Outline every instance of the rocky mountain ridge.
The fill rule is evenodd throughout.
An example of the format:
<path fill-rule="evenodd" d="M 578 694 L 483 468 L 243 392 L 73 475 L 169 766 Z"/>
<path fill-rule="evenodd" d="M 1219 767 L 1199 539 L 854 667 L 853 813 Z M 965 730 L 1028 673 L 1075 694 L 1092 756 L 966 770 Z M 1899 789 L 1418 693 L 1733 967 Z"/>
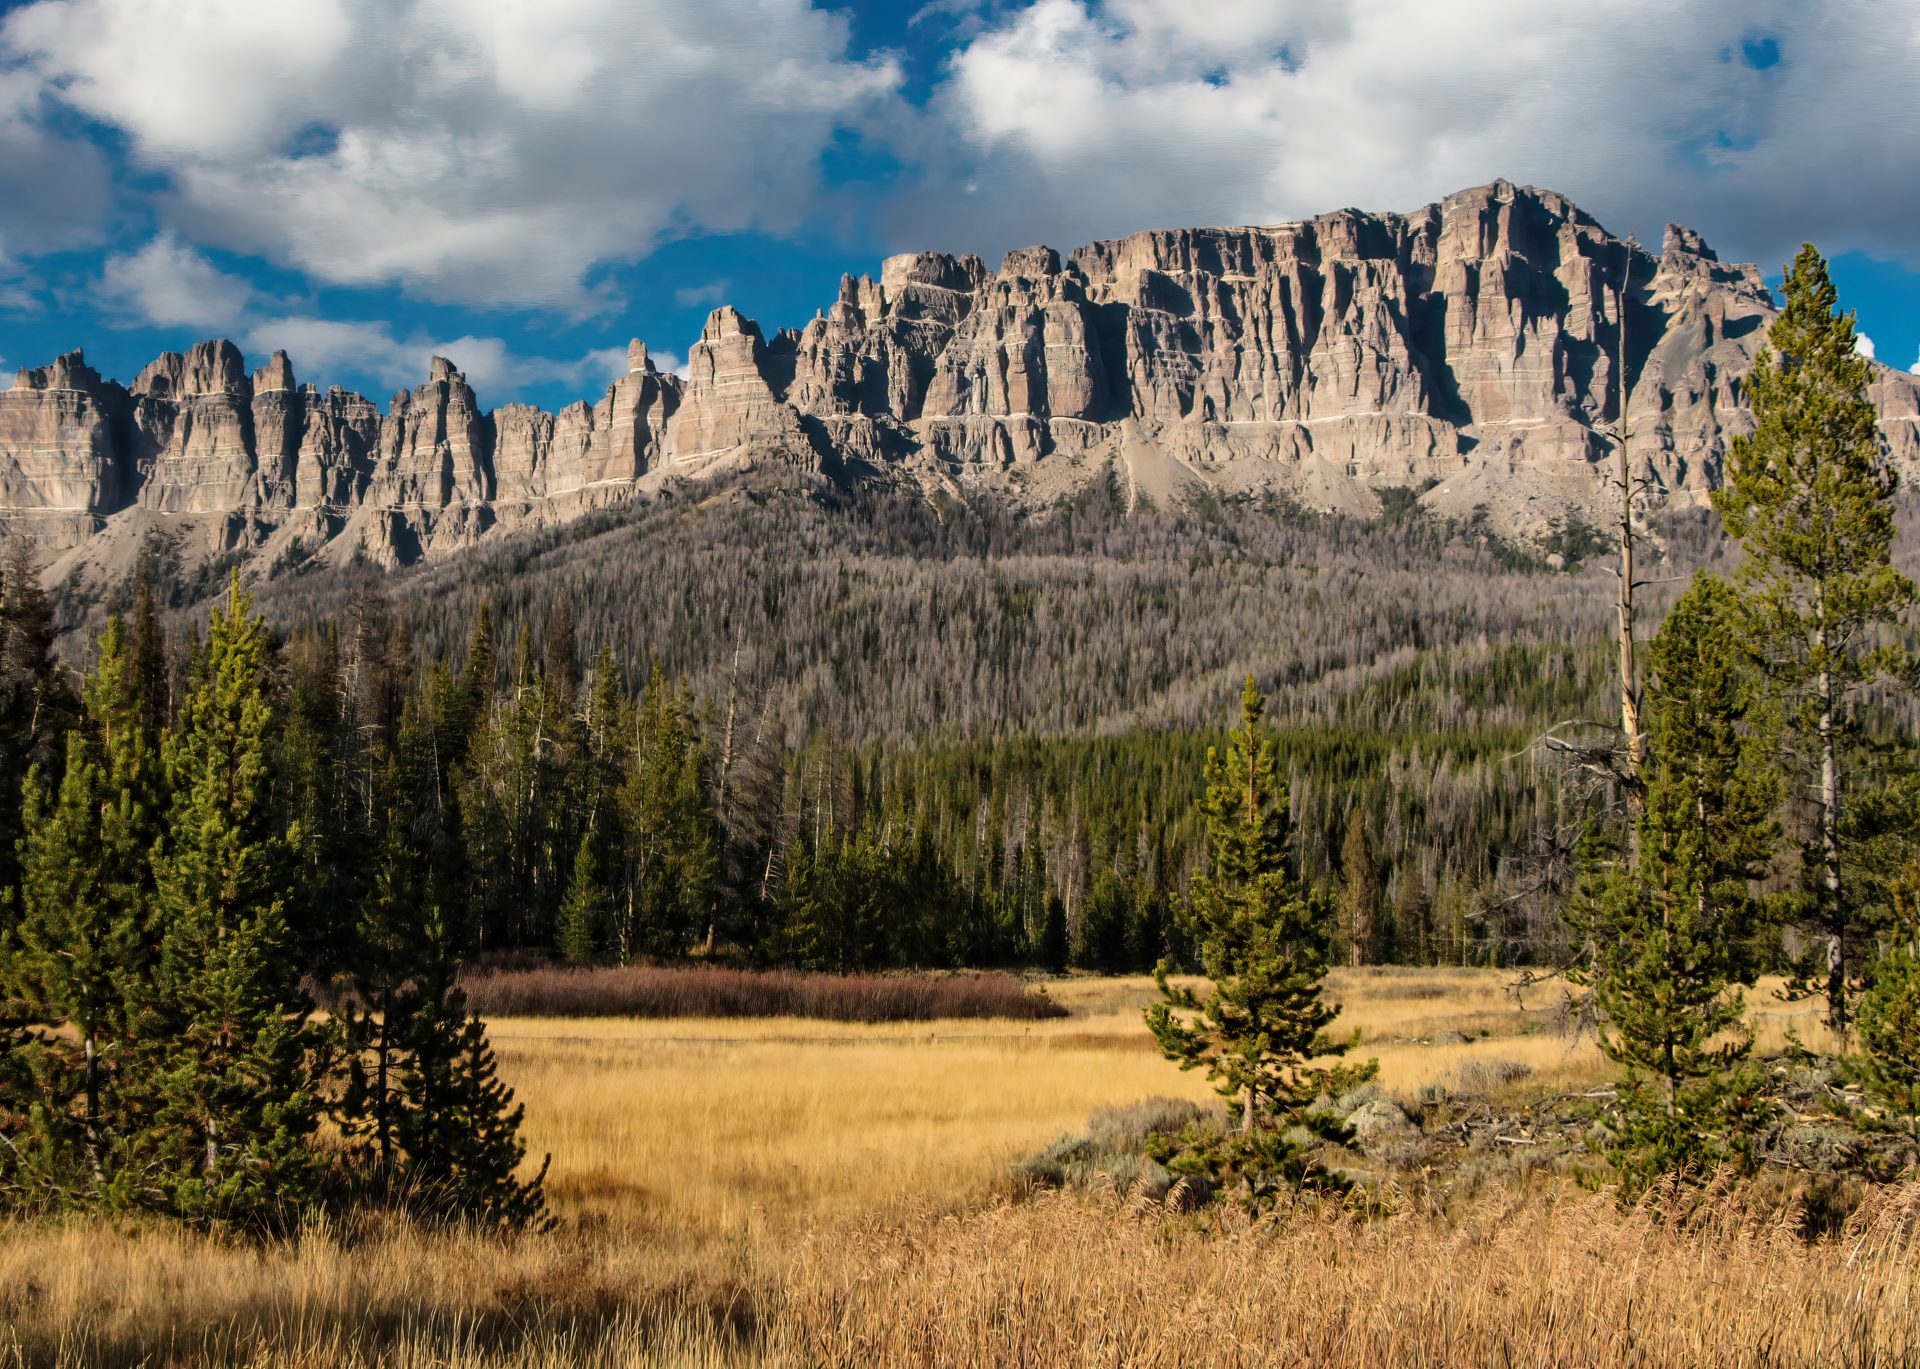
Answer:
<path fill-rule="evenodd" d="M 1623 308 L 1630 458 L 1665 498 L 1697 502 L 1719 480 L 1729 438 L 1748 424 L 1739 386 L 1775 309 L 1758 270 L 1720 262 L 1694 232 L 1671 227 L 1658 257 L 1613 236 L 1558 193 L 1495 182 L 1404 215 L 1341 211 L 1282 226 L 1147 231 L 1061 255 L 1046 247 L 1012 251 L 993 272 L 978 257 L 916 252 L 887 259 L 878 278 L 844 276 L 837 299 L 803 328 L 766 335 L 729 306 L 714 310 L 689 355 L 685 378 L 658 371 L 639 342 L 598 404 L 575 403 L 554 414 L 516 403 L 487 412 L 452 361 L 434 358 L 425 385 L 395 394 L 385 414 L 361 395 L 299 383 L 284 351 L 250 373 L 234 344 L 216 340 L 158 358 L 127 387 L 99 376 L 77 351 L 21 373 L 0 399 L 0 520 L 82 567 L 157 526 L 200 553 L 362 555 L 396 565 L 469 545 L 493 532 L 560 520 L 686 478 L 777 459 L 843 479 L 898 478 L 933 486 L 981 484 L 1042 504 L 1115 467 L 1135 492 L 1165 502 L 1197 487 L 1281 490 L 1310 506 L 1370 513 L 1381 487 L 1413 486 L 1432 510 L 1525 536 L 1571 513 L 1600 518 L 1618 409 Z M 1920 384 L 1881 366 L 1872 387 L 1889 451 L 1903 466 L 1920 469 Z"/>

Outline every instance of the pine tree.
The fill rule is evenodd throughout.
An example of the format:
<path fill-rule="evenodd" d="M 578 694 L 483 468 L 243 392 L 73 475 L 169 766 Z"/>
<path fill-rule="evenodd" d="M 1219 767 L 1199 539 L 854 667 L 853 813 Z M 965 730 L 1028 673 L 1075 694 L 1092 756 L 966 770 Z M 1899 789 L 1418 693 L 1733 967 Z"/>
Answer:
<path fill-rule="evenodd" d="M 54 630 L 51 610 L 40 586 L 29 545 L 16 539 L 8 545 L 0 571 L 0 901 L 18 897 L 18 843 L 24 834 L 21 821 L 25 778 L 34 765 L 55 772 L 64 748 L 65 730 L 71 719 L 71 698 L 55 666 L 53 652 Z"/>
<path fill-rule="evenodd" d="M 541 1222 L 544 1211 L 540 1180 L 522 1181 L 515 1175 L 525 1151 L 517 1136 L 521 1112 L 498 1081 L 484 1026 L 467 1012 L 457 977 L 470 933 L 431 900 L 434 883 L 433 832 L 415 824 L 418 787 L 433 768 L 411 711 L 400 722 L 401 745 L 387 763 L 383 779 L 385 837 L 376 872 L 356 925 L 355 982 L 367 1006 L 344 1011 L 348 1080 L 338 1108 L 341 1133 L 349 1145 L 348 1168 L 359 1191 L 434 1216 L 514 1230 Z"/>
<path fill-rule="evenodd" d="M 168 1207 L 192 1220 L 278 1224 L 296 1216 L 313 1197 L 316 1165 L 310 1142 L 320 1113 L 316 1087 L 323 1045 L 320 1029 L 310 1023 L 287 919 L 298 834 L 282 824 L 269 773 L 269 741 L 276 723 L 272 689 L 273 651 L 265 625 L 255 616 L 235 574 L 226 608 L 213 610 L 209 638 L 165 754 L 173 795 L 167 833 L 153 859 L 160 949 L 157 988 L 166 1019 L 143 1032 L 156 1050 L 154 1081 L 160 1096 L 151 1127 Z"/>
<path fill-rule="evenodd" d="M 1345 1139 L 1338 1120 L 1311 1107 L 1320 1094 L 1337 1095 L 1373 1076 L 1377 1065 L 1343 1066 L 1314 1063 L 1344 1054 L 1354 1043 L 1327 1034 L 1340 1009 L 1322 996 L 1335 928 L 1332 911 L 1290 873 L 1287 810 L 1278 785 L 1274 743 L 1261 729 L 1264 702 L 1250 675 L 1243 690 L 1241 725 L 1224 756 L 1209 748 L 1203 804 L 1209 869 L 1193 878 L 1186 926 L 1212 987 L 1204 997 L 1170 982 L 1165 960 L 1155 972 L 1163 1000 L 1147 1008 L 1147 1023 L 1162 1051 L 1184 1069 L 1202 1068 L 1227 1102 L 1239 1134 L 1232 1141 L 1189 1134 L 1165 1150 L 1171 1167 L 1194 1170 L 1240 1187 L 1249 1207 L 1268 1206 L 1286 1186 L 1341 1187 L 1339 1178 L 1314 1162 L 1310 1138 Z"/>
<path fill-rule="evenodd" d="M 564 708 L 570 708 L 579 683 L 579 665 L 573 612 L 570 599 L 562 597 L 547 620 L 542 665 L 542 676 L 549 690 Z"/>
<path fill-rule="evenodd" d="M 574 858 L 570 880 L 560 911 L 557 930 L 556 948 L 564 959 L 573 964 L 590 963 L 598 954 L 604 928 L 610 916 L 610 897 L 600 876 L 594 836 L 589 833 L 582 836 Z"/>
<path fill-rule="evenodd" d="M 128 1068 L 133 1039 L 152 997 L 147 939 L 152 903 L 150 849 L 158 834 L 162 797 L 154 737 L 149 734 L 124 628 L 115 617 L 101 638 L 99 663 L 86 689 L 86 722 L 68 734 L 66 764 L 56 791 L 34 774 L 27 791 L 21 916 L 10 937 L 0 938 L 0 976 L 18 1009 L 48 1027 L 65 1029 L 58 1046 L 42 1052 L 42 1086 L 50 1088 L 69 1036 L 77 1042 L 79 1059 L 69 1075 L 72 1096 L 44 1096 L 46 1133 L 39 1138 L 41 1155 L 66 1173 L 67 1200 L 125 1204 L 138 1184 L 128 1167 L 134 1115 L 148 1105 L 140 1072 Z M 75 1164 L 61 1154 L 65 1139 L 75 1139 L 84 1154 Z"/>
<path fill-rule="evenodd" d="M 547 1164 L 528 1180 L 517 1177 L 526 1149 L 518 1133 L 525 1113 L 501 1081 L 483 1022 L 469 1013 L 458 980 L 458 936 L 434 908 L 421 923 L 425 950 L 405 1005 L 395 1133 L 405 1159 L 403 1190 L 424 1210 L 472 1224 L 510 1230 L 541 1227 L 546 1221 L 543 1186 Z"/>
<path fill-rule="evenodd" d="M 1058 893 L 1049 892 L 1044 895 L 1043 919 L 1038 940 L 1038 955 L 1040 964 L 1050 973 L 1061 974 L 1067 969 L 1069 953 L 1069 938 L 1065 902 Z"/>
<path fill-rule="evenodd" d="M 1351 963 L 1356 966 L 1372 963 L 1379 947 L 1377 927 L 1381 897 L 1379 874 L 1374 861 L 1363 811 L 1357 806 L 1350 811 L 1342 848 L 1339 902 L 1341 932 Z"/>
<path fill-rule="evenodd" d="M 165 633 L 159 619 L 153 584 L 154 571 L 149 558 L 143 556 L 138 570 L 127 644 L 129 688 L 139 703 L 141 726 L 149 737 L 157 738 L 171 721 L 169 668 Z"/>
<path fill-rule="evenodd" d="M 1865 1056 L 1860 1071 L 1869 1089 L 1890 1110 L 1905 1120 L 1909 1135 L 1920 1135 L 1920 898 L 1920 867 L 1909 865 L 1896 884 L 1895 901 L 1900 923 L 1892 950 L 1875 965 L 1868 988 L 1860 999 L 1858 1021 L 1859 1043 Z"/>
<path fill-rule="evenodd" d="M 694 930 L 705 926 L 718 866 L 718 834 L 706 779 L 706 756 L 685 701 L 671 689 L 657 663 L 633 720 L 635 731 L 630 768 L 618 799 L 628 845 L 628 907 L 625 918 L 623 954 L 682 954 L 691 946 Z"/>
<path fill-rule="evenodd" d="M 1743 1066 L 1751 1046 L 1739 985 L 1753 980 L 1750 939 L 1759 911 L 1750 885 L 1767 871 L 1779 837 L 1772 815 L 1780 793 L 1758 678 L 1746 654 L 1738 594 L 1725 582 L 1703 573 L 1675 606 L 1651 645 L 1646 717 L 1648 753 L 1634 862 L 1628 868 L 1590 868 L 1576 896 L 1573 918 L 1597 948 L 1594 985 L 1606 1022 L 1599 1039 L 1605 1054 L 1628 1069 L 1620 1094 L 1621 1126 L 1610 1153 L 1631 1187 L 1679 1170 L 1703 1173 L 1728 1160 L 1751 1165 L 1751 1139 L 1764 1113 L 1753 1072 Z"/>
<path fill-rule="evenodd" d="M 1826 942 L 1819 960 L 1803 964 L 1799 979 L 1805 991 L 1825 993 L 1829 1024 L 1844 1038 L 1849 1030 L 1872 900 L 1846 884 L 1842 847 L 1848 793 L 1861 778 L 1852 771 L 1848 744 L 1855 731 L 1854 702 L 1862 691 L 1904 665 L 1904 654 L 1885 640 L 1885 630 L 1915 601 L 1915 585 L 1891 565 L 1896 474 L 1883 457 L 1875 410 L 1865 397 L 1871 366 L 1856 350 L 1853 314 L 1836 311 L 1837 295 L 1821 255 L 1808 243 L 1785 273 L 1785 305 L 1746 381 L 1756 428 L 1732 444 L 1727 483 L 1714 498 L 1729 531 L 1747 551 L 1740 575 L 1750 620 L 1767 656 L 1767 671 L 1788 704 L 1787 721 L 1809 752 L 1817 789 L 1815 835 L 1803 860 L 1808 922 Z"/>

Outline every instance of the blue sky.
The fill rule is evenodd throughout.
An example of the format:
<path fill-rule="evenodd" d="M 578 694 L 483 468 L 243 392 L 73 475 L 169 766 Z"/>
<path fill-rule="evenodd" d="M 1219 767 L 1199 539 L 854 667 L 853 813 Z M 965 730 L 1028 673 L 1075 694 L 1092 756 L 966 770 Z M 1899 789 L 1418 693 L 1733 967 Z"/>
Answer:
<path fill-rule="evenodd" d="M 888 251 L 929 248 L 997 254 L 1041 240 L 1062 248 L 1150 226 L 1288 220 L 1347 205 L 1403 210 L 1500 176 L 1562 190 L 1612 228 L 1657 244 L 1666 221 L 1691 223 L 1727 258 L 1759 261 L 1771 275 L 1805 237 L 1821 245 L 1879 360 L 1905 368 L 1920 362 L 1920 142 L 1911 97 L 1920 63 L 1920 5 L 1873 0 L 1582 0 L 941 0 L 837 5 L 790 0 L 44 0 L 0 6 L 0 356 L 9 370 L 81 344 L 101 370 L 127 380 L 159 351 L 228 335 L 257 362 L 284 345 L 301 379 L 345 384 L 383 400 L 442 350 L 469 372 L 485 404 L 597 397 L 636 335 L 671 362 L 684 357 L 710 307 L 730 302 L 772 331 L 831 303 L 841 271 L 874 272 Z"/>

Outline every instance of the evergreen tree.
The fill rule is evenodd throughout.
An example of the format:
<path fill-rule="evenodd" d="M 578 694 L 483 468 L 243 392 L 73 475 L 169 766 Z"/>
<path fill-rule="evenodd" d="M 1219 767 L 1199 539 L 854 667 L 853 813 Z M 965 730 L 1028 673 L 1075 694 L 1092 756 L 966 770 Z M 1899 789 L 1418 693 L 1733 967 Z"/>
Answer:
<path fill-rule="evenodd" d="M 1900 921 L 1894 946 L 1874 967 L 1869 986 L 1860 1001 L 1858 1020 L 1859 1043 L 1864 1054 L 1861 1073 L 1870 1091 L 1894 1113 L 1904 1119 L 1910 1135 L 1920 1135 L 1920 908 L 1914 893 L 1920 886 L 1920 868 L 1908 867 L 1899 882 L 1895 895 Z"/>
<path fill-rule="evenodd" d="M 563 596 L 547 619 L 542 665 L 542 675 L 547 687 L 564 708 L 571 707 L 579 682 L 579 662 L 571 601 Z"/>
<path fill-rule="evenodd" d="M 10 936 L 0 936 L 0 979 L 18 1009 L 61 1036 L 46 1036 L 40 1058 L 45 1130 L 38 1149 L 49 1164 L 64 1171 L 69 1200 L 126 1203 L 133 1199 L 128 1152 L 136 1114 L 148 1105 L 140 1072 L 127 1069 L 133 1039 L 152 997 L 147 939 L 152 905 L 150 850 L 158 834 L 163 797 L 154 738 L 147 729 L 136 667 L 121 622 L 114 618 L 101 638 L 99 662 L 85 692 L 85 724 L 69 732 L 66 762 L 57 790 L 50 792 L 36 771 L 27 791 L 21 916 Z M 74 1092 L 63 1097 L 54 1085 L 71 1036 L 80 1057 L 66 1077 Z M 63 1156 L 63 1143 L 71 1138 L 85 1154 Z"/>
<path fill-rule="evenodd" d="M 26 542 L 10 541 L 0 566 L 0 902 L 18 897 L 18 845 L 23 834 L 21 808 L 27 774 L 35 765 L 56 773 L 71 712 L 71 700 L 55 666 L 52 648 L 54 635 L 52 615 Z"/>
<path fill-rule="evenodd" d="M 150 557 L 143 555 L 137 570 L 127 644 L 129 687 L 139 702 L 141 726 L 149 737 L 156 739 L 171 721 L 170 675 L 165 634 L 159 618 L 153 583 L 154 568 Z"/>
<path fill-rule="evenodd" d="M 525 1152 L 518 1135 L 522 1113 L 498 1078 L 483 1024 L 469 1013 L 457 976 L 471 933 L 433 903 L 433 832 L 415 824 L 417 787 L 433 768 L 420 742 L 426 732 L 408 713 L 400 724 L 401 743 L 385 770 L 386 834 L 376 874 L 356 925 L 355 981 L 366 1006 L 344 1011 L 348 1080 L 337 1111 L 358 1190 L 432 1214 L 487 1226 L 519 1229 L 545 1220 L 541 1178 L 523 1182 L 516 1174 Z"/>
<path fill-rule="evenodd" d="M 633 719 L 635 729 L 631 765 L 618 798 L 627 845 L 628 903 L 619 954 L 682 954 L 690 948 L 696 928 L 705 927 L 718 866 L 718 834 L 706 780 L 706 757 L 685 701 L 670 688 L 657 663 Z"/>
<path fill-rule="evenodd" d="M 1341 934 L 1352 965 L 1358 966 L 1370 963 L 1377 958 L 1379 913 L 1381 898 L 1379 874 L 1373 857 L 1364 812 L 1357 806 L 1350 810 L 1342 848 L 1339 905 Z"/>
<path fill-rule="evenodd" d="M 1756 428 L 1733 442 L 1726 485 L 1714 498 L 1729 531 L 1747 551 L 1740 575 L 1749 617 L 1767 658 L 1767 672 L 1788 703 L 1787 721 L 1808 753 L 1817 791 L 1815 833 L 1803 860 L 1808 922 L 1826 945 L 1800 969 L 1800 982 L 1807 991 L 1825 993 L 1829 1024 L 1844 1038 L 1848 1032 L 1874 901 L 1845 881 L 1842 844 L 1849 791 L 1858 787 L 1848 748 L 1857 723 L 1853 704 L 1863 689 L 1904 666 L 1905 654 L 1885 639 L 1885 630 L 1915 599 L 1915 585 L 1891 565 L 1895 473 L 1882 454 L 1875 410 L 1865 397 L 1872 369 L 1856 350 L 1853 314 L 1836 311 L 1837 295 L 1822 257 L 1808 243 L 1785 273 L 1785 305 L 1746 381 Z"/>
<path fill-rule="evenodd" d="M 311 1024 L 287 918 L 298 835 L 283 824 L 269 772 L 270 740 L 276 721 L 272 691 L 273 651 L 265 625 L 255 616 L 235 574 L 226 608 L 213 610 L 208 641 L 165 755 L 173 796 L 166 834 L 153 860 L 160 954 L 156 984 L 164 1020 L 146 1025 L 142 1033 L 155 1052 L 153 1080 L 160 1096 L 150 1127 L 167 1204 L 183 1217 L 249 1224 L 285 1222 L 312 1199 L 316 1166 L 311 1144 L 320 1109 L 316 1089 L 323 1045 L 320 1029 Z"/>
<path fill-rule="evenodd" d="M 397 1137 L 406 1157 L 405 1190 L 426 1210 L 476 1225 L 512 1230 L 542 1227 L 547 1221 L 543 1188 L 547 1162 L 529 1180 L 517 1177 L 526 1149 L 518 1133 L 525 1113 L 497 1076 L 497 1065 L 482 1022 L 467 1011 L 465 996 L 457 984 L 458 958 L 445 953 L 430 956 L 421 969 L 407 1013 L 401 1081 L 402 1104 L 396 1115 Z M 444 952 L 454 941 L 435 909 L 424 923 L 428 943 Z"/>
<path fill-rule="evenodd" d="M 1126 969 L 1131 947 L 1135 911 L 1126 882 L 1113 869 L 1103 869 L 1094 879 L 1080 923 L 1070 962 L 1077 967 L 1097 970 L 1107 973 L 1120 973 Z"/>
<path fill-rule="evenodd" d="M 1751 935 L 1758 911 L 1750 885 L 1767 871 L 1779 834 L 1772 817 L 1780 787 L 1771 763 L 1773 738 L 1758 697 L 1760 682 L 1747 659 L 1737 594 L 1725 581 L 1701 574 L 1650 644 L 1650 678 L 1645 719 L 1649 754 L 1634 862 L 1627 868 L 1590 870 L 1577 895 L 1573 915 L 1596 947 L 1595 991 L 1606 1020 L 1599 1039 L 1606 1055 L 1628 1068 L 1620 1094 L 1621 1127 L 1610 1154 L 1632 1187 L 1682 1169 L 1702 1173 L 1729 1159 L 1750 1165 L 1752 1137 L 1762 1115 L 1754 1072 L 1743 1067 L 1751 1044 L 1738 985 L 1752 982 Z"/>
<path fill-rule="evenodd" d="M 560 910 L 555 947 L 564 959 L 575 964 L 589 963 L 597 957 L 604 928 L 610 917 L 610 897 L 600 876 L 594 836 L 590 833 L 582 836 L 574 858 L 570 880 Z"/>
<path fill-rule="evenodd" d="M 1069 954 L 1069 939 L 1065 902 L 1058 893 L 1046 893 L 1044 900 L 1043 920 L 1038 942 L 1039 963 L 1052 974 L 1062 974 L 1067 970 Z"/>
<path fill-rule="evenodd" d="M 1338 1094 L 1371 1077 L 1377 1067 L 1315 1064 L 1345 1053 L 1353 1043 L 1327 1034 L 1339 1010 L 1322 993 L 1334 936 L 1333 912 L 1290 873 L 1287 807 L 1278 785 L 1274 743 L 1261 730 L 1264 702 L 1250 675 L 1243 690 L 1241 726 L 1224 756 L 1210 748 L 1203 808 L 1210 868 L 1194 878 L 1185 921 L 1211 987 L 1204 997 L 1170 982 L 1165 960 L 1155 972 L 1163 1000 L 1147 1008 L 1147 1023 L 1162 1051 L 1184 1069 L 1202 1068 L 1227 1102 L 1239 1135 L 1230 1141 L 1189 1133 L 1165 1149 L 1171 1167 L 1206 1173 L 1239 1186 L 1249 1206 L 1267 1206 L 1285 1186 L 1338 1187 L 1339 1179 L 1313 1162 L 1311 1137 L 1336 1140 L 1346 1137 L 1339 1120 L 1312 1109 L 1317 1096 Z"/>

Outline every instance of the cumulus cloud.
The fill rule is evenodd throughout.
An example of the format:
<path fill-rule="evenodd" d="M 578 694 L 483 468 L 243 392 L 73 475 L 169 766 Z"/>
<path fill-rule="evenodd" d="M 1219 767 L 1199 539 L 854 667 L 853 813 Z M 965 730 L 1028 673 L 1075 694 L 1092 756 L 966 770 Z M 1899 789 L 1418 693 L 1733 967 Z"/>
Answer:
<path fill-rule="evenodd" d="M 158 327 L 189 327 L 223 331 L 235 327 L 245 316 L 254 292 L 247 281 L 219 270 L 206 257 L 168 233 L 160 233 L 135 253 L 108 256 L 102 271 L 102 303 L 140 323 Z"/>
<path fill-rule="evenodd" d="M 247 352 L 262 355 L 284 348 L 300 379 L 350 377 L 394 389 L 418 386 L 427 378 L 431 357 L 444 356 L 465 374 L 484 406 L 510 398 L 528 389 L 554 384 L 565 385 L 591 397 L 628 369 L 626 348 L 595 349 L 576 359 L 518 355 L 501 337 L 468 335 L 439 341 L 421 332 L 398 338 L 388 324 L 375 321 L 345 321 L 306 316 L 263 318 L 249 325 L 240 343 Z"/>
<path fill-rule="evenodd" d="M 269 257 L 334 285 L 400 285 L 427 299 L 470 304 L 547 305 L 587 313 L 608 302 L 591 277 L 603 263 L 637 259 L 673 233 L 784 228 L 814 203 L 821 152 L 844 130 L 864 124 L 893 98 L 901 76 L 891 57 L 851 58 L 847 20 L 798 0 L 561 0 L 534 7 L 521 0 L 311 0 L 298 6 L 210 0 L 182 7 L 137 0 L 42 0 L 15 10 L 0 28 L 0 50 L 72 107 L 123 132 L 136 161 L 168 176 L 167 220 L 198 241 Z"/>
<path fill-rule="evenodd" d="M 1876 351 L 1873 339 L 1862 331 L 1855 335 L 1855 350 L 1857 354 L 1869 360 L 1875 359 Z"/>
<path fill-rule="evenodd" d="M 1535 0 L 1359 0 L 1335 6 L 1316 0 L 1040 0 L 999 17 L 954 53 L 933 104 L 936 130 L 925 193 L 901 202 L 901 236 L 916 241 L 1074 242 L 1157 225 L 1288 220 L 1347 205 L 1403 210 L 1498 176 L 1564 190 L 1617 229 L 1655 234 L 1668 218 L 1690 222 L 1731 253 L 1777 263 L 1805 236 L 1829 249 L 1914 255 L 1910 226 L 1920 209 L 1920 144 L 1904 105 L 1920 55 L 1920 20 L 1866 0 L 1804 6 L 1784 0 L 1704 0 L 1683 6 L 1624 0 L 1541 7 Z M 1763 39 L 1772 38 L 1779 61 L 1755 60 Z"/>

